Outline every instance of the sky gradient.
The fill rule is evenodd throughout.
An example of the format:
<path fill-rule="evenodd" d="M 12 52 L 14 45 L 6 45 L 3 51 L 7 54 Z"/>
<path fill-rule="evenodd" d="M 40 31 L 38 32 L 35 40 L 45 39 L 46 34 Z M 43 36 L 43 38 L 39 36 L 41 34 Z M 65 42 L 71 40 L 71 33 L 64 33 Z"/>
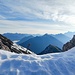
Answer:
<path fill-rule="evenodd" d="M 14 33 L 18 32 L 16 33 L 22 33 L 35 34 L 39 34 L 50 33 L 48 34 L 55 33 L 53 34 L 59 33 L 63 33 L 69 31 L 75 31 L 75 0 L 0 0 L 0 33 L 4 33 L 9 32 Z"/>

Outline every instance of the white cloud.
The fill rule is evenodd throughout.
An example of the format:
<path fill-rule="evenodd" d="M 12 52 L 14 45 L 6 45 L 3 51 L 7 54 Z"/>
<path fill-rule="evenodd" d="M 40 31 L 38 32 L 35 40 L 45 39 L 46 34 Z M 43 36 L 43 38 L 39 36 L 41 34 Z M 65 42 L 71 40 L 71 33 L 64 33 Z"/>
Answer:
<path fill-rule="evenodd" d="M 20 1 L 16 0 L 12 0 L 14 1 L 8 0 L 8 1 L 4 1 L 4 4 L 10 8 L 11 8 L 12 12 L 16 12 L 20 13 L 20 14 L 25 16 L 27 19 L 27 17 L 31 19 L 34 18 L 48 19 L 49 21 L 49 19 L 56 20 L 60 21 L 61 18 L 65 18 L 69 16 L 69 17 L 70 19 L 74 18 L 70 16 L 69 15 L 70 15 L 74 14 L 74 17 L 75 15 L 74 13 L 75 13 L 75 1 L 73 0 L 68 0 L 70 1 L 66 0 L 40 0 L 42 1 L 38 0 L 18 0 Z M 65 22 L 64 20 L 62 19 L 61 21 Z M 67 15 L 66 16 L 65 16 L 63 15 Z M 66 20 L 67 20 L 68 19 L 64 19 Z M 67 22 L 67 23 L 69 22 L 65 21 Z M 72 21 L 71 22 L 72 24 Z"/>
<path fill-rule="evenodd" d="M 6 19 L 4 16 L 0 15 L 0 20 Z"/>
<path fill-rule="evenodd" d="M 1 2 L 0 7 L 1 5 L 5 6 L 11 10 L 7 12 L 4 10 L 0 12 L 4 12 L 2 13 L 0 13 L 0 25 L 4 25 L 5 27 L 9 28 L 9 31 L 13 31 L 14 28 L 14 32 L 15 31 L 19 30 L 17 31 L 24 33 L 22 32 L 34 33 L 34 31 L 39 33 L 51 32 L 55 33 L 53 32 L 57 33 L 55 32 L 63 32 L 71 30 L 74 31 L 75 25 L 74 27 L 75 21 L 74 22 L 75 18 L 75 0 L 10 0 L 4 1 L 6 0 L 1 0 Z M 16 20 L 20 18 L 23 18 L 24 20 L 26 19 L 33 20 L 32 22 L 30 21 L 24 21 L 22 20 L 18 21 Z M 15 19 L 15 21 L 5 20 L 6 19 Z M 51 21 L 55 21 L 54 22 L 52 25 Z M 45 20 L 48 22 L 43 22 Z M 0 9 L 4 9 L 5 8 L 0 8 Z M 37 21 L 40 20 L 40 22 Z M 64 23 L 62 24 L 59 23 Z M 35 21 L 36 19 L 36 23 Z"/>
<path fill-rule="evenodd" d="M 38 33 L 42 34 L 47 33 L 59 33 L 68 31 L 72 30 L 73 32 L 75 30 L 75 26 L 71 26 L 70 24 L 70 26 L 66 25 L 65 27 L 65 25 L 53 24 L 41 22 L 37 22 L 25 21 L 14 21 L 4 20 L 0 20 L 1 25 L 3 25 L 3 28 L 2 26 L 0 27 L 1 33 L 6 32 L 12 32 L 25 33 L 30 33 L 32 34 L 36 33 L 34 34 Z M 3 30 L 2 31 L 2 29 L 3 29 Z"/>

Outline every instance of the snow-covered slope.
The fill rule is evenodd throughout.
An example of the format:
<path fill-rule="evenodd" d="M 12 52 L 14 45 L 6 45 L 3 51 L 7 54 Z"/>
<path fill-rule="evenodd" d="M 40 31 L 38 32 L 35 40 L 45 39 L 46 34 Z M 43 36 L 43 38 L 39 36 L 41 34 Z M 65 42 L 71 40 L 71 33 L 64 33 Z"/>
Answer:
<path fill-rule="evenodd" d="M 72 49 L 65 52 L 59 53 L 53 53 L 55 54 L 51 53 L 53 54 L 38 55 L 32 54 L 34 55 L 29 54 L 31 55 L 19 54 L 17 54 L 6 51 L 0 50 L 0 75 L 75 75 L 75 48 L 72 48 Z"/>
<path fill-rule="evenodd" d="M 31 51 L 23 47 L 18 45 L 15 43 L 14 43 L 9 39 L 0 34 L 0 49 L 2 49 L 6 51 L 14 52 L 20 54 L 18 53 L 29 54 L 33 54 Z"/>

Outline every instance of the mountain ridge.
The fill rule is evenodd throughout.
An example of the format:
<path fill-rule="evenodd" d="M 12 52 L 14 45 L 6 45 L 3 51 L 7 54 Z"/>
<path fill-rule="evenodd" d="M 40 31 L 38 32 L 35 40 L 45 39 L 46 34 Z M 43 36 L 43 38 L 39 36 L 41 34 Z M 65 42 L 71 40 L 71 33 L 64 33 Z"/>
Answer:
<path fill-rule="evenodd" d="M 50 45 L 45 48 L 45 50 L 44 50 L 40 53 L 38 54 L 40 55 L 44 54 L 55 53 L 62 52 L 62 50 L 56 46 L 50 44 Z"/>
<path fill-rule="evenodd" d="M 64 44 L 52 36 L 47 34 L 46 34 L 42 36 L 39 36 L 32 38 L 21 44 L 20 45 L 27 48 L 29 44 L 30 44 L 30 45 L 29 49 L 35 53 L 38 54 L 44 50 L 49 44 L 55 45 L 61 48 L 62 48 L 63 45 Z"/>
<path fill-rule="evenodd" d="M 1 49 L 8 51 L 13 52 L 20 54 L 18 53 L 28 54 L 32 54 L 32 52 L 21 46 L 17 45 L 17 44 L 12 42 L 11 40 L 0 34 L 0 49 Z"/>
<path fill-rule="evenodd" d="M 70 41 L 63 45 L 62 50 L 65 51 L 66 51 L 74 47 L 75 47 L 75 34 L 72 39 Z"/>

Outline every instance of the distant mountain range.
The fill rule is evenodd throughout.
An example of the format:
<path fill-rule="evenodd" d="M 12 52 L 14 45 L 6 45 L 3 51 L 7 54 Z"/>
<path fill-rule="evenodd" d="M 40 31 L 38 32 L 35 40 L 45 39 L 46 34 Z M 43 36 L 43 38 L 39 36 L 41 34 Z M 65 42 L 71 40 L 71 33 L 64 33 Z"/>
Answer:
<path fill-rule="evenodd" d="M 51 44 L 52 45 L 54 45 L 60 48 L 62 48 L 63 45 L 64 44 L 52 36 L 47 34 L 46 34 L 42 36 L 38 36 L 30 39 L 20 44 L 20 45 L 29 49 L 35 53 L 38 54 L 44 50 L 47 46 Z"/>
<path fill-rule="evenodd" d="M 75 36 L 75 32 L 67 32 L 63 34 L 71 38 L 71 40 L 74 34 Z"/>
<path fill-rule="evenodd" d="M 58 35 L 55 36 L 61 36 L 61 38 L 59 38 L 60 39 L 64 42 L 67 40 L 67 42 L 63 45 L 62 50 L 56 46 L 53 45 L 50 45 L 45 48 L 45 50 L 43 50 L 41 53 L 38 53 L 42 55 L 42 54 L 48 54 L 48 53 L 64 52 L 64 51 L 70 50 L 71 48 L 75 47 L 75 34 L 72 39 L 70 40 L 68 38 L 66 39 L 66 37 L 65 37 L 65 41 L 64 41 L 64 38 L 62 39 L 62 34 L 60 35 L 59 33 Z M 58 38 L 57 39 L 58 39 Z"/>
<path fill-rule="evenodd" d="M 2 35 L 13 41 L 18 41 L 18 39 L 21 43 L 22 39 L 26 38 L 26 39 L 30 37 L 41 36 L 40 34 L 27 34 L 15 33 L 6 33 L 2 34 Z"/>
<path fill-rule="evenodd" d="M 69 37 L 63 34 L 58 34 L 54 35 L 51 35 L 60 41 L 64 44 L 68 42 L 70 39 L 71 41 L 71 37 Z"/>
<path fill-rule="evenodd" d="M 26 36 L 30 36 L 30 34 L 26 34 L 14 33 L 5 33 L 2 35 L 13 41 L 21 40 L 22 38 Z"/>
<path fill-rule="evenodd" d="M 59 50 L 62 49 L 63 45 L 69 41 L 70 39 L 71 41 L 71 39 L 75 33 L 75 32 L 66 32 L 68 33 L 60 34 L 54 34 L 56 35 L 52 34 L 48 34 L 42 35 L 36 34 L 30 35 L 32 34 L 26 34 L 12 33 L 5 33 L 2 35 L 8 38 L 13 41 L 17 41 L 18 40 L 17 44 L 18 44 L 28 49 L 29 49 L 35 53 L 38 54 L 42 52 L 45 53 L 43 52 L 47 52 L 47 53 L 52 51 L 49 50 L 55 49 L 56 52 L 58 52 L 56 48 L 55 47 L 59 48 Z M 48 47 L 48 52 L 47 50 Z"/>
<path fill-rule="evenodd" d="M 39 34 L 21 34 L 21 33 L 5 33 L 1 35 L 5 36 L 5 37 L 9 38 L 10 40 L 15 41 L 15 40 L 21 40 L 23 38 L 28 36 L 31 36 L 31 35 L 33 36 L 36 37 L 36 36 L 43 36 Z M 60 33 L 60 34 L 56 34 L 54 35 L 52 34 L 52 36 L 53 36 L 58 39 L 59 38 L 59 40 L 62 40 L 63 38 L 66 37 L 66 39 L 71 39 L 73 37 L 73 35 L 75 35 L 75 32 L 67 32 L 63 34 Z M 62 36 L 62 37 L 61 37 Z M 61 38 L 60 37 L 61 37 Z M 61 38 L 62 38 L 62 39 Z M 63 40 L 64 41 L 64 40 Z M 62 42 L 62 41 L 61 41 Z"/>
<path fill-rule="evenodd" d="M 41 36 L 37 36 L 35 37 L 31 35 L 27 35 L 23 37 L 25 38 L 23 38 L 18 42 L 16 42 L 22 46 L 17 46 L 19 45 L 15 44 L 9 39 L 5 37 L 0 34 L 0 49 L 6 50 L 11 52 L 20 53 L 28 54 L 29 52 L 31 54 L 33 52 L 37 54 L 44 54 L 53 53 L 66 51 L 74 47 L 75 47 L 75 34 L 72 39 L 69 37 L 63 34 L 55 34 L 57 35 L 50 34 L 46 34 Z M 19 34 L 15 35 L 17 34 L 13 34 L 16 36 L 18 35 L 19 37 L 19 35 L 22 36 Z M 33 51 L 31 52 L 27 50 L 29 50 Z M 26 48 L 23 48 L 24 47 Z"/>

